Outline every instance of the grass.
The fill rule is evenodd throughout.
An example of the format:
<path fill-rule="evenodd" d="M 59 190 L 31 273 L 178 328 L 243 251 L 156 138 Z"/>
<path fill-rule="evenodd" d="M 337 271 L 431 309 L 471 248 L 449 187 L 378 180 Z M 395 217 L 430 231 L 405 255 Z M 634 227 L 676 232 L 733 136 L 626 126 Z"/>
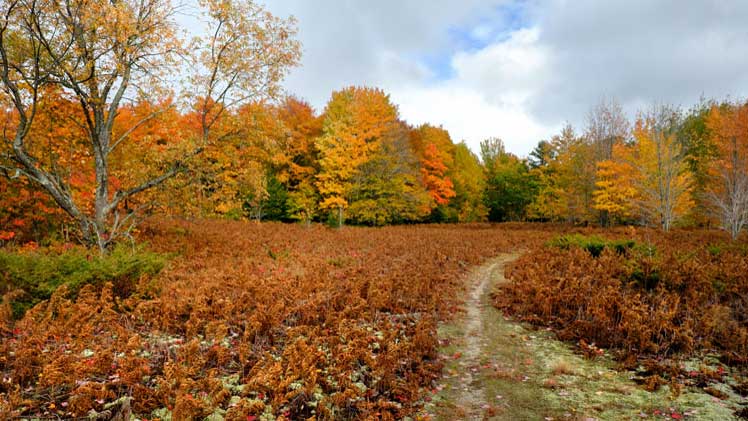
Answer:
<path fill-rule="evenodd" d="M 133 291 L 135 283 L 144 275 L 151 276 L 161 271 L 166 261 L 166 256 L 148 251 L 142 247 L 135 249 L 119 245 L 104 257 L 81 248 L 75 248 L 57 253 L 46 251 L 22 252 L 0 250 L 0 296 L 4 296 L 1 304 L 10 305 L 13 319 L 20 319 L 26 311 L 41 301 L 49 298 L 58 287 L 65 284 L 73 297 L 85 285 L 112 282 L 118 295 L 127 296 Z"/>

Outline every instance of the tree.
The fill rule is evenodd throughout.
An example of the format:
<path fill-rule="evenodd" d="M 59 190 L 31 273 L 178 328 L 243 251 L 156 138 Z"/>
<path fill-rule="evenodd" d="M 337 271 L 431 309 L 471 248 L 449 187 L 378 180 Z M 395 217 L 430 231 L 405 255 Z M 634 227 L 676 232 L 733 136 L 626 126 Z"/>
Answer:
<path fill-rule="evenodd" d="M 447 172 L 453 165 L 454 145 L 448 132 L 442 128 L 424 124 L 417 128 L 411 135 L 411 144 L 415 153 L 420 159 L 420 171 L 423 184 L 429 193 L 436 207 L 447 205 L 451 198 L 455 197 L 454 185 Z"/>
<path fill-rule="evenodd" d="M 277 142 L 278 150 L 272 159 L 273 163 L 273 170 L 280 181 L 286 185 L 289 190 L 293 190 L 303 183 L 308 183 L 318 171 L 317 158 L 317 151 L 315 147 L 315 139 L 322 134 L 322 119 L 315 115 L 314 109 L 306 102 L 290 96 L 275 108 L 276 119 L 282 122 L 282 131 Z"/>
<path fill-rule="evenodd" d="M 630 131 L 630 126 L 621 106 L 615 99 L 602 98 L 590 111 L 587 118 L 587 130 L 585 134 L 589 143 L 593 146 L 595 163 L 612 159 L 614 145 L 624 142 L 628 138 Z M 605 210 L 601 210 L 599 217 L 600 224 L 604 226 L 609 224 L 608 212 Z"/>
<path fill-rule="evenodd" d="M 572 126 L 567 124 L 558 135 L 554 135 L 549 142 L 550 150 L 545 146 L 538 148 L 544 156 L 545 165 L 538 165 L 530 171 L 537 182 L 538 192 L 528 210 L 529 217 L 538 219 L 564 221 L 571 223 L 590 222 L 593 217 L 593 194 L 595 187 L 595 167 L 594 146 L 584 137 L 580 137 L 576 135 Z"/>
<path fill-rule="evenodd" d="M 594 145 L 596 161 L 608 160 L 612 158 L 613 148 L 615 144 L 624 142 L 628 137 L 630 132 L 630 125 L 620 104 L 614 99 L 602 98 L 589 112 L 587 116 L 587 130 L 585 134 L 589 141 Z"/>
<path fill-rule="evenodd" d="M 408 137 L 408 129 L 402 122 L 395 130 L 385 135 L 367 161 L 362 164 L 352 179 L 349 197 L 350 206 L 348 212 L 350 220 L 355 223 L 375 226 L 418 221 L 429 215 L 432 204 L 430 194 L 419 181 L 417 159 L 410 148 Z"/>
<path fill-rule="evenodd" d="M 303 222 L 308 225 L 317 214 L 319 199 L 319 195 L 314 185 L 315 177 L 319 170 L 318 159 L 318 152 L 315 145 L 315 141 L 322 133 L 322 119 L 316 115 L 314 109 L 306 102 L 293 97 L 287 97 L 276 109 L 277 119 L 283 123 L 283 132 L 278 140 L 279 150 L 273 158 L 273 171 L 280 182 L 284 184 L 288 192 L 287 204 L 289 217 Z"/>
<path fill-rule="evenodd" d="M 485 220 L 488 211 L 483 203 L 482 196 L 485 189 L 485 174 L 478 158 L 463 141 L 455 146 L 454 161 L 453 168 L 447 173 L 454 182 L 455 197 L 451 199 L 449 205 L 450 213 L 455 215 L 454 219 L 448 214 L 448 220 L 455 220 L 459 222 L 472 222 Z"/>
<path fill-rule="evenodd" d="M 289 194 L 285 186 L 272 174 L 264 178 L 264 186 L 256 191 L 251 191 L 244 201 L 243 206 L 251 218 L 260 221 L 264 219 L 274 221 L 285 221 L 289 220 L 289 205 L 288 207 Z"/>
<path fill-rule="evenodd" d="M 713 101 L 702 99 L 689 110 L 681 124 L 678 135 L 678 140 L 683 146 L 690 172 L 693 176 L 693 189 L 692 193 L 695 205 L 689 217 L 693 222 L 701 226 L 710 225 L 713 220 L 712 203 L 709 191 L 712 180 L 709 169 L 717 154 L 717 148 L 707 122 L 712 107 L 724 107 L 728 104 L 719 105 Z"/>
<path fill-rule="evenodd" d="M 711 179 L 710 188 L 707 193 L 722 227 L 729 232 L 732 238 L 736 239 L 748 221 L 748 104 L 733 104 L 728 107 L 721 107 L 713 106 L 710 111 L 706 122 L 716 149 L 716 157 L 708 167 L 708 173 Z"/>
<path fill-rule="evenodd" d="M 193 144 L 187 140 L 191 131 L 185 128 L 183 116 L 170 96 L 162 99 L 152 100 L 146 98 L 123 104 L 118 111 L 113 130 L 113 136 L 117 139 L 124 139 L 110 156 L 109 162 L 112 188 L 116 189 L 122 186 L 139 185 L 145 182 L 151 177 L 155 169 L 164 168 L 195 150 Z M 181 207 L 176 205 L 184 202 L 184 198 L 177 198 L 177 193 L 182 194 L 184 189 L 172 188 L 172 182 L 182 174 L 176 174 L 174 179 L 130 197 L 123 202 L 123 212 L 143 215 L 150 212 L 166 212 L 173 211 Z M 92 173 L 92 165 L 86 164 L 85 168 L 78 168 L 74 171 L 78 174 Z M 90 185 L 77 186 L 72 185 L 83 193 L 92 190 Z M 79 142 L 86 138 L 78 137 Z M 179 179 L 182 183 L 187 180 Z"/>
<path fill-rule="evenodd" d="M 635 178 L 634 169 L 631 164 L 622 160 L 616 160 L 612 159 L 603 161 L 597 163 L 596 184 L 597 189 L 593 192 L 594 202 L 594 208 L 598 210 L 604 211 L 615 217 L 620 221 L 632 216 L 634 209 L 634 201 L 637 197 L 637 190 L 633 182 Z M 627 147 L 621 144 L 616 144 L 613 148 L 613 156 L 618 157 L 624 155 L 620 150 Z"/>
<path fill-rule="evenodd" d="M 337 211 L 338 226 L 342 226 L 344 219 L 344 211 L 348 207 L 353 178 L 361 166 L 368 161 L 372 153 L 379 149 L 382 138 L 396 129 L 398 124 L 398 115 L 396 107 L 390 102 L 389 96 L 379 89 L 350 87 L 332 94 L 323 116 L 323 135 L 316 139 L 315 146 L 319 153 L 319 162 L 320 170 L 316 177 L 316 186 L 322 198 L 319 208 Z"/>
<path fill-rule="evenodd" d="M 51 200 L 48 195 L 32 188 L 27 180 L 12 182 L 6 178 L 0 176 L 0 245 L 11 241 L 21 243 L 29 241 L 41 242 L 53 229 L 59 227 L 60 210 Z"/>
<path fill-rule="evenodd" d="M 483 140 L 480 144 L 480 157 L 486 169 L 490 171 L 501 159 L 507 155 L 504 143 L 502 139 L 495 137 L 494 137 Z"/>
<path fill-rule="evenodd" d="M 530 153 L 528 159 L 529 165 L 532 169 L 545 167 L 549 165 L 555 157 L 556 152 L 551 142 L 542 139 Z"/>
<path fill-rule="evenodd" d="M 438 205 L 444 205 L 448 204 L 450 199 L 455 196 L 454 186 L 450 178 L 446 175 L 448 168 L 444 162 L 446 159 L 444 152 L 438 150 L 435 144 L 431 143 L 425 147 L 421 164 L 421 175 L 424 184 L 434 202 Z"/>
<path fill-rule="evenodd" d="M 635 141 L 630 145 L 614 147 L 613 161 L 619 163 L 618 168 L 627 168 L 618 175 L 617 183 L 624 185 L 628 183 L 634 186 L 637 193 L 636 202 L 644 217 L 667 231 L 690 210 L 693 204 L 691 193 L 693 179 L 688 167 L 684 148 L 676 137 L 682 120 L 682 113 L 678 109 L 664 105 L 652 107 L 648 112 L 640 114 L 634 130 Z"/>
<path fill-rule="evenodd" d="M 491 138 L 481 142 L 481 152 L 486 174 L 486 186 L 484 194 L 484 203 L 488 210 L 488 220 L 498 222 L 520 220 L 526 216 L 526 209 L 533 200 L 536 192 L 535 185 L 526 162 L 505 151 L 503 143 L 499 138 Z"/>
<path fill-rule="evenodd" d="M 133 93 L 142 96 L 163 93 L 162 81 L 183 51 L 174 20 L 175 8 L 166 0 L 125 0 L 106 2 L 87 0 L 36 1 L 30 0 L 4 1 L 0 26 L 0 77 L 4 93 L 3 100 L 11 105 L 17 117 L 16 127 L 3 139 L 9 146 L 9 165 L 3 165 L 7 175 L 25 177 L 48 193 L 54 200 L 78 225 L 84 242 L 105 252 L 111 243 L 130 231 L 136 213 L 121 206 L 131 197 L 160 185 L 185 168 L 185 161 L 202 151 L 202 144 L 183 157 L 161 166 L 155 174 L 135 186 L 113 188 L 110 167 L 112 155 L 129 136 L 128 132 L 115 139 L 113 132 L 118 111 Z M 204 66 L 192 67 L 199 71 L 205 69 L 209 78 L 193 77 L 194 85 L 207 87 L 200 94 L 203 99 L 203 140 L 207 139 L 210 127 L 221 116 L 221 111 L 253 95 L 272 91 L 287 67 L 295 63 L 298 56 L 298 45 L 291 39 L 293 22 L 279 21 L 250 2 L 215 1 L 202 2 L 216 23 L 208 52 L 200 55 Z M 94 170 L 93 209 L 89 212 L 77 202 L 68 183 L 56 167 L 45 165 L 32 151 L 28 136 L 35 124 L 39 102 L 49 89 L 61 89 L 79 105 L 86 141 L 79 146 L 91 152 Z M 253 17 L 257 24 L 245 26 Z"/>
<path fill-rule="evenodd" d="M 304 180 L 295 189 L 288 194 L 288 200 L 289 216 L 293 219 L 301 221 L 308 226 L 317 213 L 319 201 L 320 197 L 311 180 Z"/>
<path fill-rule="evenodd" d="M 300 44 L 293 38 L 296 32 L 294 19 L 281 19 L 274 16 L 252 1 L 232 0 L 199 0 L 207 26 L 207 37 L 197 37 L 193 42 L 194 57 L 192 65 L 193 73 L 190 78 L 192 93 L 196 100 L 200 121 L 202 140 L 205 144 L 211 141 L 211 131 L 225 113 L 233 108 L 252 101 L 259 101 L 276 96 L 280 88 L 279 84 L 291 66 L 297 65 L 300 55 Z M 223 136 L 230 136 L 232 131 L 218 134 L 218 141 Z"/>
<path fill-rule="evenodd" d="M 300 57 L 300 45 L 294 38 L 296 31 L 294 18 L 282 19 L 273 16 L 252 0 L 199 0 L 206 27 L 206 37 L 197 37 L 192 43 L 192 56 L 189 97 L 193 104 L 199 124 L 199 147 L 208 150 L 192 167 L 192 178 L 198 182 L 198 198 L 204 202 L 199 208 L 201 214 L 217 212 L 222 214 L 239 207 L 241 199 L 235 197 L 237 189 L 264 186 L 265 171 L 257 169 L 269 163 L 269 157 L 254 160 L 254 165 L 243 171 L 241 165 L 224 165 L 223 156 L 247 157 L 246 152 L 265 152 L 272 148 L 252 148 L 253 137 L 259 132 L 262 139 L 275 139 L 267 133 L 275 120 L 266 106 L 266 101 L 276 97 L 280 90 L 280 82 L 291 67 L 297 64 Z M 244 196 L 263 197 L 266 191 L 245 191 Z"/>
<path fill-rule="evenodd" d="M 6 142 L 11 144 L 10 157 L 12 164 L 9 169 L 42 187 L 79 225 L 82 236 L 88 244 L 98 245 L 103 251 L 121 232 L 123 222 L 130 216 L 120 217 L 119 204 L 128 197 L 153 187 L 178 170 L 182 163 L 175 163 L 161 175 L 135 187 L 110 194 L 109 156 L 120 143 L 112 135 L 115 118 L 126 93 L 131 89 L 145 89 L 150 77 L 162 69 L 176 49 L 175 29 L 171 16 L 173 9 L 163 2 L 149 1 L 94 2 L 86 1 L 34 2 L 34 1 L 3 2 L 3 19 L 0 28 L 0 71 L 4 91 L 18 118 L 12 139 L 4 136 Z M 39 103 L 45 93 L 52 88 L 65 89 L 80 104 L 84 127 L 95 165 L 94 209 L 90 214 L 75 201 L 69 185 L 54 166 L 44 166 L 29 148 L 28 136 L 35 123 Z"/>

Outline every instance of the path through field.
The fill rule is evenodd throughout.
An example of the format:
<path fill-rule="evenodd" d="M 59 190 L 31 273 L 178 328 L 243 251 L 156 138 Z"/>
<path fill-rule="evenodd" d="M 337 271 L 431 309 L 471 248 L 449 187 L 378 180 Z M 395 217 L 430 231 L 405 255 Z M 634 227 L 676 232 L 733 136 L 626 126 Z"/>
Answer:
<path fill-rule="evenodd" d="M 490 294 L 497 285 L 505 281 L 504 267 L 518 256 L 502 255 L 474 270 L 468 280 L 468 293 L 465 300 L 464 316 L 457 321 L 440 327 L 441 357 L 445 360 L 444 377 L 425 406 L 422 418 L 442 420 L 504 420 L 582 420 L 655 419 L 665 417 L 672 419 L 726 420 L 733 419 L 730 410 L 714 401 L 712 397 L 701 393 L 684 392 L 676 399 L 672 398 L 666 386 L 656 393 L 644 391 L 630 380 L 630 373 L 614 371 L 612 362 L 605 357 L 592 361 L 575 354 L 570 346 L 554 339 L 550 332 L 533 330 L 506 318 L 490 304 Z"/>

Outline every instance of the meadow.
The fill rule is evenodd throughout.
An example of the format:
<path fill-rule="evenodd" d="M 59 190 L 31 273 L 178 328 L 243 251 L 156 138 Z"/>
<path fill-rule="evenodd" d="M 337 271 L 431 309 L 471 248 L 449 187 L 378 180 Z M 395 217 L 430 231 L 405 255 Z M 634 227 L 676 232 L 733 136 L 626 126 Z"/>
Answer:
<path fill-rule="evenodd" d="M 74 291 L 66 284 L 14 321 L 8 292 L 0 353 L 0 415 L 7 416 L 81 417 L 104 412 L 128 397 L 132 413 L 144 418 L 194 419 L 220 415 L 230 420 L 273 415 L 279 419 L 346 419 L 365 418 L 398 419 L 414 412 L 421 403 L 422 392 L 440 373 L 436 324 L 458 312 L 462 275 L 473 266 L 494 255 L 545 240 L 551 233 L 546 229 L 520 225 L 416 226 L 330 229 L 324 227 L 242 222 L 159 220 L 146 224 L 138 238 L 169 262 L 159 274 L 142 273 L 138 278 L 124 277 L 132 282 L 132 288 L 115 287 L 110 281 L 88 282 Z"/>
<path fill-rule="evenodd" d="M 398 419 L 418 413 L 442 373 L 437 326 L 464 315 L 465 274 L 486 260 L 503 253 L 522 253 L 506 272 L 508 281 L 493 292 L 494 304 L 510 316 L 553 331 L 590 359 L 608 350 L 624 369 L 647 367 L 640 383 L 649 391 L 666 384 L 674 390 L 726 381 L 728 370 L 736 393 L 744 394 L 748 388 L 739 373 L 746 362 L 748 339 L 744 310 L 748 293 L 748 243 L 731 241 L 725 232 L 680 230 L 664 235 L 651 229 L 596 229 L 538 224 L 415 225 L 378 228 L 312 226 L 211 220 L 155 219 L 144 225 L 137 237 L 146 247 L 122 248 L 103 258 L 79 248 L 17 250 L 9 255 L 39 263 L 30 266 L 6 260 L 2 276 L 16 280 L 3 297 L 0 355 L 0 414 L 4 417 L 108 417 L 125 410 L 142 419 Z M 43 277 L 45 267 L 62 277 L 60 258 L 78 262 L 44 299 L 39 285 L 21 281 Z M 717 357 L 717 363 L 687 369 L 684 362 L 707 356 Z M 106 267 L 106 277 L 85 276 Z"/>

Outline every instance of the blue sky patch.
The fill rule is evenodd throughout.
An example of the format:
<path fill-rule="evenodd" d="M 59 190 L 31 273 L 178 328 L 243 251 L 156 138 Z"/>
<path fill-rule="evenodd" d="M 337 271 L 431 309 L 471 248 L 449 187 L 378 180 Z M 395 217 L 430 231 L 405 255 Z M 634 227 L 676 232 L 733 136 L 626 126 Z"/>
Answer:
<path fill-rule="evenodd" d="M 506 40 L 514 31 L 531 26 L 527 14 L 526 1 L 515 1 L 497 7 L 491 12 L 482 16 L 477 16 L 464 26 L 452 26 L 447 29 L 448 37 L 450 41 L 447 47 L 437 52 L 420 56 L 416 59 L 433 72 L 435 81 L 442 81 L 447 80 L 454 76 L 454 70 L 451 65 L 452 57 L 458 52 L 463 51 L 472 52 L 480 50 L 494 43 Z"/>

